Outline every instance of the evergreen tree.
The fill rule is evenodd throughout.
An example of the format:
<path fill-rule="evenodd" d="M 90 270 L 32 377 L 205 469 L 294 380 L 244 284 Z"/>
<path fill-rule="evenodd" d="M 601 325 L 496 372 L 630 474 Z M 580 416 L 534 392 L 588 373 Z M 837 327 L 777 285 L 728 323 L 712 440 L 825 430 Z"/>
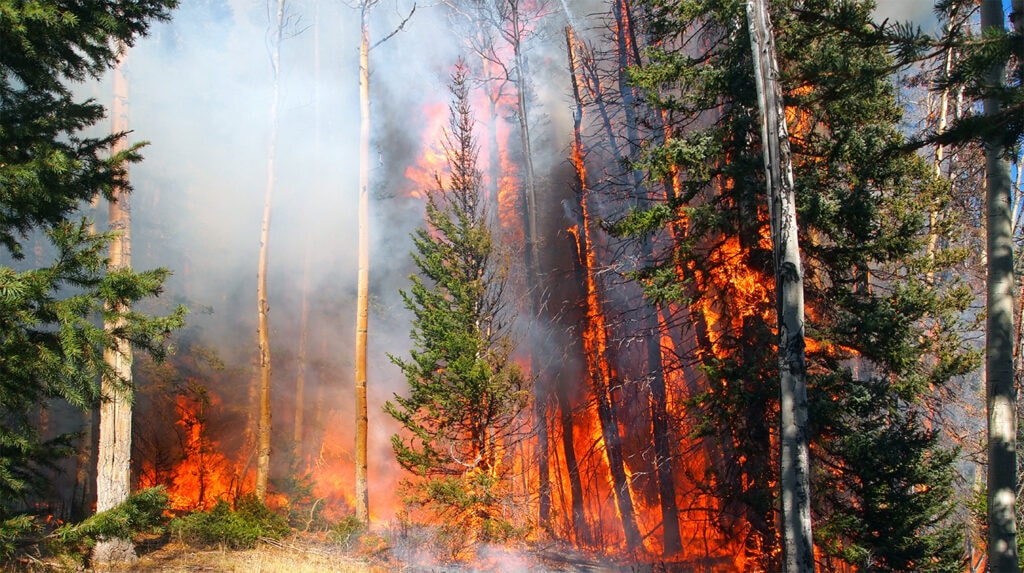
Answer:
<path fill-rule="evenodd" d="M 0 529 L 38 482 L 38 469 L 70 451 L 71 435 L 43 443 L 31 416 L 55 397 L 81 408 L 92 408 L 99 398 L 98 380 L 113 373 L 103 360 L 103 352 L 121 339 L 160 356 L 167 333 L 182 323 L 183 308 L 166 317 L 151 317 L 129 309 L 139 300 L 159 293 L 168 270 L 137 272 L 127 268 L 103 273 L 108 235 L 92 234 L 88 221 L 78 220 L 80 207 L 100 195 L 112 200 L 117 190 L 127 191 L 126 164 L 140 160 L 138 145 L 114 153 L 110 152 L 123 133 L 91 138 L 83 133 L 103 118 L 104 108 L 95 102 L 74 99 L 71 84 L 98 77 L 115 64 L 119 52 L 147 32 L 151 21 L 167 19 L 177 0 L 108 0 L 40 2 L 1 0 L 0 9 L 0 241 L 9 262 L 0 267 Z M 33 268 L 24 261 L 25 244 L 31 240 L 48 242 L 54 258 Z M 104 332 L 102 321 L 119 326 Z"/>
<path fill-rule="evenodd" d="M 949 494 L 954 458 L 922 420 L 929 390 L 974 367 L 978 359 L 954 333 L 959 314 L 971 300 L 954 279 L 928 280 L 963 255 L 949 251 L 933 258 L 923 257 L 924 206 L 941 202 L 945 189 L 920 158 L 892 151 L 904 143 L 896 125 L 901 117 L 889 75 L 892 63 L 884 44 L 874 41 L 870 2 L 772 2 L 782 88 L 790 127 L 804 275 L 812 455 L 812 495 L 817 543 L 827 566 L 831 559 L 889 571 L 955 570 L 959 563 L 961 532 L 947 520 L 953 502 Z M 658 49 L 650 51 L 651 63 L 634 71 L 634 80 L 671 122 L 671 137 L 647 146 L 647 165 L 654 177 L 680 172 L 678 197 L 628 220 L 622 228 L 647 235 L 670 223 L 685 230 L 670 259 L 639 274 L 650 298 L 685 303 L 692 309 L 697 352 L 707 391 L 690 403 L 706 434 L 719 442 L 723 463 L 712 469 L 708 487 L 722 500 L 722 528 L 746 524 L 748 548 L 767 570 L 779 570 L 776 492 L 779 459 L 768 454 L 778 432 L 777 357 L 772 350 L 772 267 L 760 162 L 760 147 L 750 46 L 741 1 L 723 0 L 653 2 L 651 29 Z M 904 444 L 903 457 L 928 461 L 915 469 L 879 451 L 872 459 L 864 444 L 880 447 L 884 439 Z"/>
<path fill-rule="evenodd" d="M 415 347 L 407 359 L 390 356 L 408 379 L 409 395 L 387 403 L 384 410 L 401 423 L 408 435 L 391 438 L 400 466 L 423 479 L 425 494 L 441 504 L 442 511 L 474 508 L 472 514 L 484 515 L 485 529 L 494 525 L 498 516 L 490 512 L 500 480 L 504 454 L 515 439 L 515 421 L 524 407 L 529 388 L 518 366 L 511 361 L 510 321 L 504 311 L 502 297 L 505 280 L 487 220 L 481 174 L 477 168 L 477 149 L 474 139 L 465 65 L 460 62 L 451 76 L 452 102 L 450 124 L 444 143 L 450 174 L 447 183 L 437 177 L 437 187 L 427 192 L 426 225 L 412 235 L 416 251 L 412 256 L 419 273 L 411 277 L 412 287 L 400 294 L 414 317 L 411 337 Z M 461 481 L 474 485 L 467 489 L 456 485 Z"/>

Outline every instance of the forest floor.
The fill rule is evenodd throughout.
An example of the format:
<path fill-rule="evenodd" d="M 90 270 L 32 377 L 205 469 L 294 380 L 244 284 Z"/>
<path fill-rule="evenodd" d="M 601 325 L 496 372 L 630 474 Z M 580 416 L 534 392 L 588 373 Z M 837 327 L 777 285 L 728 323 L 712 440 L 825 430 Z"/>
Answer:
<path fill-rule="evenodd" d="M 580 554 L 570 549 L 550 544 L 521 546 L 492 546 L 472 548 L 472 558 L 445 562 L 436 558 L 430 548 L 408 540 L 390 543 L 384 535 L 365 535 L 347 544 L 330 540 L 321 534 L 297 533 L 281 540 L 265 540 L 252 549 L 204 548 L 189 545 L 170 539 L 168 535 L 145 540 L 138 547 L 139 559 L 135 564 L 112 567 L 84 568 L 80 565 L 55 559 L 23 558 L 11 567 L 0 566 L 0 570 L 20 573 L 107 572 L 152 572 L 175 573 L 223 572 L 238 573 L 350 573 L 357 572 L 380 573 L 483 573 L 613 573 L 626 572 L 635 573 L 673 571 L 677 569 L 660 565 L 616 564 Z"/>

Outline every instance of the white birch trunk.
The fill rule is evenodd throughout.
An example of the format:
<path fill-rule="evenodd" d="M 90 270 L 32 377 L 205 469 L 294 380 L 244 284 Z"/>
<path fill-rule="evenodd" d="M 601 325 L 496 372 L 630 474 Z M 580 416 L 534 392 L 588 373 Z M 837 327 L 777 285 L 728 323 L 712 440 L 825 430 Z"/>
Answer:
<path fill-rule="evenodd" d="M 779 344 L 781 441 L 782 530 L 784 569 L 785 573 L 806 573 L 815 571 L 810 509 L 808 421 L 805 354 L 803 277 L 798 242 L 793 173 L 784 106 L 780 87 L 773 34 L 765 0 L 748 0 L 746 7 L 751 39 L 761 120 L 761 131 L 768 188 L 769 211 L 775 267 Z"/>

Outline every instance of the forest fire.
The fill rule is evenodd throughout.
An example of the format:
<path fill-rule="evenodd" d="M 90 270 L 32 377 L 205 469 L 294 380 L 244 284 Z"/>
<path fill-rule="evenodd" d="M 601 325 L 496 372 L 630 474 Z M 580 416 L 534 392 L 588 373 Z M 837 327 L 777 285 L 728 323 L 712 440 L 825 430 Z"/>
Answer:
<path fill-rule="evenodd" d="M 406 179 L 413 183 L 408 192 L 411 197 L 425 199 L 427 191 L 437 186 L 437 178 L 447 171 L 447 159 L 443 148 L 444 134 L 447 129 L 448 116 L 446 103 L 441 102 L 424 103 L 423 115 L 426 119 L 426 125 L 422 131 L 421 151 L 419 159 L 406 167 L 405 174 Z"/>
<path fill-rule="evenodd" d="M 339 7 L 316 2 L 312 34 L 290 33 L 306 5 L 278 6 L 276 30 L 263 30 L 245 3 L 182 3 L 186 27 L 161 33 L 159 43 L 133 51 L 133 73 L 117 80 L 117 107 L 138 96 L 139 133 L 154 141 L 155 166 L 131 173 L 136 194 L 135 266 L 180 271 L 133 274 L 111 266 L 88 297 L 94 314 L 124 314 L 124 321 L 75 321 L 96 347 L 137 336 L 139 358 L 119 357 L 133 372 L 129 460 L 113 469 L 92 431 L 107 414 L 52 417 L 33 396 L 23 423 L 43 436 L 80 435 L 81 453 L 64 468 L 47 510 L 57 522 L 104 507 L 98 491 L 127 475 L 134 490 L 163 485 L 172 515 L 184 519 L 251 503 L 313 537 L 356 536 L 379 557 L 475 567 L 531 567 L 515 553 L 521 546 L 570 548 L 595 563 L 714 573 L 781 570 L 797 528 L 823 571 L 910 570 L 924 558 L 892 554 L 895 546 L 954 546 L 962 532 L 941 529 L 965 512 L 950 502 L 961 483 L 982 483 L 984 467 L 959 477 L 964 461 L 955 447 L 973 434 L 948 430 L 943 419 L 981 410 L 945 404 L 945 382 L 969 389 L 978 354 L 961 334 L 977 328 L 978 299 L 950 276 L 971 276 L 952 223 L 924 210 L 949 206 L 941 152 L 930 169 L 886 154 L 903 141 L 891 83 L 871 68 L 890 57 L 863 37 L 840 45 L 831 38 L 870 28 L 858 10 L 780 19 L 783 73 L 767 75 L 786 84 L 771 111 L 758 79 L 763 52 L 745 44 L 743 3 L 702 5 L 677 11 L 630 0 L 553 5 L 529 1 L 439 4 L 387 14 L 361 3 L 359 63 L 343 60 L 355 31 Z M 807 264 L 779 258 L 774 187 L 779 163 L 792 163 L 802 217 L 784 236 Z M 185 32 L 220 42 L 212 53 L 249 58 L 253 42 L 269 42 L 272 79 L 263 86 L 266 61 L 234 65 L 195 58 Z M 74 362 L 83 352 L 71 353 L 57 373 L 89 372 L 95 378 L 62 393 L 85 406 L 105 370 Z M 215 101 L 218 113 L 164 121 L 165 93 L 195 110 Z M 818 489 L 796 527 L 788 502 L 810 498 L 787 479 L 795 474 Z M 208 68 L 211 89 L 182 92 L 162 76 L 187 78 Z M 69 246 L 32 235 L 34 265 Z M 17 299 L 19 271 L 1 267 L 4 292 Z M 164 301 L 144 302 L 161 291 L 183 307 L 163 322 Z M 773 136 L 788 126 L 793 144 L 779 161 Z M 121 81 L 129 77 L 161 82 L 130 96 Z M 321 33 L 324 12 L 343 22 L 344 34 Z M 39 337 L 64 335 L 44 310 Z M 864 67 L 841 75 L 825 55 Z M 108 187 L 126 182 L 127 172 L 92 179 Z M 261 115 L 270 120 L 268 133 L 244 131 Z M 127 240 L 127 221 L 112 216 L 113 234 Z M 26 344 L 16 355 L 69 346 Z M 858 25 L 827 28 L 838 14 Z M 358 115 L 348 85 L 359 83 Z M 358 178 L 356 202 L 345 190 Z"/>
<path fill-rule="evenodd" d="M 243 489 L 238 466 L 224 455 L 220 448 L 219 441 L 210 435 L 208 420 L 211 410 L 220 406 L 220 399 L 208 392 L 197 395 L 178 395 L 176 400 L 177 422 L 180 450 L 179 459 L 165 476 L 161 476 L 152 462 L 145 461 L 141 470 L 139 487 L 144 488 L 165 484 L 170 500 L 170 509 L 178 511 L 187 511 L 209 509 L 219 500 L 233 499 L 237 493 Z"/>

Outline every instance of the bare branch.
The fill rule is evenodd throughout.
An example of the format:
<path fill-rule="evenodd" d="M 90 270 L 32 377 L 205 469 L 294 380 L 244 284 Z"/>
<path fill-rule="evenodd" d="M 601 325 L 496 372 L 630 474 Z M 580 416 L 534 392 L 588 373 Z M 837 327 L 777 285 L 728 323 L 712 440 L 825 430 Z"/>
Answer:
<path fill-rule="evenodd" d="M 398 33 L 403 30 L 405 26 L 409 21 L 415 12 L 416 8 L 416 4 L 414 3 L 410 12 L 392 32 L 372 45 L 369 50 L 371 50 L 382 44 L 390 39 Z"/>

